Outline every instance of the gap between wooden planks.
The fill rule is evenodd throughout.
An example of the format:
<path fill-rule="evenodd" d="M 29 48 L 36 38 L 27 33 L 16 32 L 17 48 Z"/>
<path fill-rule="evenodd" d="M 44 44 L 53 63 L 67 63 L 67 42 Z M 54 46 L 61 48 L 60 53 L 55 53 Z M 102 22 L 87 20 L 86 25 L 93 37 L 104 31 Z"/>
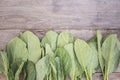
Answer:
<path fill-rule="evenodd" d="M 120 73 L 113 73 L 109 75 L 109 80 L 120 80 Z M 103 77 L 101 73 L 97 73 L 93 74 L 93 80 L 103 80 Z M 0 80 L 6 80 L 4 75 L 2 74 L 0 74 Z M 82 78 L 82 80 L 85 80 L 85 78 Z M 68 80 L 70 80 L 69 78 Z"/>

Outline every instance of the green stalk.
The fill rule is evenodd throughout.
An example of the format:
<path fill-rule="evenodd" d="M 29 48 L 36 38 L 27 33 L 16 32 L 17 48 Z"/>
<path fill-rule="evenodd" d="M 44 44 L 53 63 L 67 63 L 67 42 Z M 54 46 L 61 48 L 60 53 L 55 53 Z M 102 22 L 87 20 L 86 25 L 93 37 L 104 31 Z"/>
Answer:
<path fill-rule="evenodd" d="M 86 79 L 89 80 L 89 77 L 87 72 L 85 68 L 84 70 L 85 70 Z"/>
<path fill-rule="evenodd" d="M 50 72 L 49 76 L 49 80 L 52 80 L 52 77 Z"/>
<path fill-rule="evenodd" d="M 46 77 L 47 77 L 46 80 L 49 80 L 48 74 Z"/>
<path fill-rule="evenodd" d="M 90 80 L 92 80 L 92 64 L 90 64 Z M 93 58 L 92 56 L 91 61 Z"/>
<path fill-rule="evenodd" d="M 75 76 L 72 80 L 78 80 Z"/>
<path fill-rule="evenodd" d="M 90 74 L 90 80 L 92 80 L 92 74 Z"/>
<path fill-rule="evenodd" d="M 108 73 L 106 72 L 105 71 L 104 80 L 108 80 Z"/>
<path fill-rule="evenodd" d="M 108 80 L 109 69 L 109 65 L 108 67 L 105 67 L 105 71 L 104 80 Z"/>
<path fill-rule="evenodd" d="M 22 62 L 17 71 L 15 74 L 15 80 L 19 80 L 19 76 L 22 69 L 24 65 L 24 62 Z"/>

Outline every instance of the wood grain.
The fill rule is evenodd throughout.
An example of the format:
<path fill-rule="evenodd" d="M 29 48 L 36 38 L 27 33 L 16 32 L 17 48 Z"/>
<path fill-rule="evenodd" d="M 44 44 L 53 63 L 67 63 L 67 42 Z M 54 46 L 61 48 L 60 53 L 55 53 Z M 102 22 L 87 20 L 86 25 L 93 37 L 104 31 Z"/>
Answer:
<path fill-rule="evenodd" d="M 109 75 L 109 80 L 120 80 L 120 73 L 113 73 Z M 93 80 L 103 80 L 103 77 L 101 73 L 97 73 L 93 74 Z M 0 74 L 0 80 L 6 80 L 4 75 L 2 74 Z M 82 80 L 87 80 L 84 78 L 82 78 Z"/>
<path fill-rule="evenodd" d="M 1 37 L 0 42 L 0 49 L 5 49 L 5 47 L 8 42 L 9 41 L 13 38 L 17 36 L 23 32 L 27 30 L 0 30 L 0 39 Z M 61 30 L 53 29 L 55 31 L 59 33 L 63 31 L 69 32 L 69 33 L 73 34 L 75 38 L 79 38 L 83 39 L 87 41 L 88 40 L 94 36 L 95 36 L 96 32 L 96 30 L 75 30 L 71 29 L 73 30 L 65 29 Z M 120 36 L 119 33 L 120 35 L 120 30 L 101 30 L 101 31 L 104 36 L 115 33 L 115 35 L 116 33 L 118 37 L 120 40 Z M 31 31 L 37 35 L 40 39 L 44 36 L 46 32 L 50 30 L 51 29 L 46 30 L 48 29 L 44 30 L 29 30 Z"/>
<path fill-rule="evenodd" d="M 109 80 L 120 80 L 120 73 L 113 73 L 109 75 Z M 93 80 L 103 80 L 103 77 L 101 73 L 97 73 L 93 74 Z M 85 80 L 85 78 L 81 79 L 84 80 Z"/>
<path fill-rule="evenodd" d="M 0 29 L 47 29 L 45 28 L 50 29 L 120 29 L 120 24 L 119 26 L 120 20 L 120 0 L 108 0 L 110 1 L 104 0 L 63 0 L 22 0 L 1 0 L 0 3 Z"/>
<path fill-rule="evenodd" d="M 4 75 L 1 73 L 0 74 L 0 80 L 6 80 Z"/>

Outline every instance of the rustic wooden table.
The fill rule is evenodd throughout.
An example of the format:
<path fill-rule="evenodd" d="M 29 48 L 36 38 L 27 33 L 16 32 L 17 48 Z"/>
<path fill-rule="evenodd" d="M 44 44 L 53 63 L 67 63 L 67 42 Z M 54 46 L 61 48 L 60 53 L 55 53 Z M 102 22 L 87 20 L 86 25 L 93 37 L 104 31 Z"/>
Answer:
<path fill-rule="evenodd" d="M 54 30 L 58 32 L 65 31 L 67 31 L 71 33 L 76 37 L 78 37 L 87 40 L 91 38 L 91 37 L 95 35 L 96 29 L 100 29 L 103 33 L 105 35 L 111 33 L 117 33 L 120 40 L 120 0 L 0 0 L 0 49 L 5 49 L 5 46 L 10 39 L 16 36 L 21 32 L 28 30 L 32 31 L 41 38 L 48 30 Z M 109 76 L 109 80 L 120 80 L 120 66 L 116 71 Z M 99 70 L 97 73 L 93 75 L 94 79 L 92 80 L 102 80 L 101 74 Z M 0 76 L 0 80 L 5 80 L 2 74 Z"/>

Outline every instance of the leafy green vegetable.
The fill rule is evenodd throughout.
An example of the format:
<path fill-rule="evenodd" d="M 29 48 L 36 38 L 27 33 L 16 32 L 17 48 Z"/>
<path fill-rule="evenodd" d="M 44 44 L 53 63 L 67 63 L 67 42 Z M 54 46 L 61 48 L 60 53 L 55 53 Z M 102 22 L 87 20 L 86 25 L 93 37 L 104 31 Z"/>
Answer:
<path fill-rule="evenodd" d="M 97 34 L 97 39 L 98 51 L 98 56 L 99 62 L 102 72 L 104 72 L 104 62 L 102 54 L 102 48 L 101 50 L 102 44 L 102 35 L 100 31 L 98 29 Z"/>
<path fill-rule="evenodd" d="M 66 32 L 62 32 L 59 34 L 53 31 L 48 31 L 43 38 L 42 37 L 41 44 L 39 39 L 36 35 L 29 31 L 27 31 L 23 33 L 18 37 L 13 38 L 10 42 L 8 42 L 6 51 L 0 51 L 0 71 L 6 76 L 6 80 L 20 80 L 20 76 L 23 76 L 23 80 L 65 80 L 69 77 L 73 80 L 81 80 L 81 78 L 85 75 L 87 80 L 92 80 L 92 74 L 96 72 L 99 67 L 101 68 L 103 74 L 104 80 L 108 80 L 108 78 L 109 74 L 113 72 L 117 69 L 120 59 L 120 42 L 117 38 L 117 35 L 115 34 L 110 35 L 103 41 L 102 35 L 100 31 L 98 30 L 95 37 L 91 39 L 91 40 L 87 42 L 83 40 L 79 39 L 77 39 L 74 43 L 74 39 L 73 35 Z"/>
<path fill-rule="evenodd" d="M 96 38 L 92 38 L 88 43 L 91 48 L 92 52 L 91 53 L 92 58 L 91 56 L 92 59 L 89 65 L 91 66 L 88 66 L 88 73 L 90 76 L 90 80 L 92 80 L 92 73 L 95 73 L 97 70 L 99 65 L 98 58 L 97 46 L 97 42 Z"/>
<path fill-rule="evenodd" d="M 64 76 L 62 68 L 62 63 L 61 65 L 60 58 L 59 57 L 56 57 L 52 58 L 51 62 L 50 62 L 53 74 L 53 79 L 56 80 L 64 80 Z"/>
<path fill-rule="evenodd" d="M 56 47 L 57 40 L 58 34 L 56 32 L 52 31 L 48 31 L 43 38 L 41 44 L 42 42 L 42 44 L 44 47 L 46 43 L 49 44 L 53 51 L 55 51 Z"/>
<path fill-rule="evenodd" d="M 26 74 L 27 78 L 24 80 L 35 80 L 36 79 L 36 75 L 35 64 L 33 62 L 29 61 L 27 63 L 27 69 L 26 67 L 27 71 L 26 69 L 27 75 Z"/>
<path fill-rule="evenodd" d="M 68 53 L 70 57 L 71 61 L 71 69 L 69 75 L 70 73 L 71 80 L 77 80 L 75 79 L 79 76 L 82 76 L 83 71 L 80 67 L 80 66 L 77 62 L 75 56 L 73 45 L 73 43 L 71 43 L 63 47 L 65 48 L 65 49 Z"/>
<path fill-rule="evenodd" d="M 55 58 L 54 53 L 51 48 L 49 44 L 46 43 L 45 45 L 45 49 L 46 55 L 48 55 L 50 59 L 50 63 L 48 64 L 50 64 L 47 74 L 47 79 L 49 80 L 53 80 L 53 78 L 56 80 L 57 80 L 57 72 L 55 71 L 56 69 L 55 65 L 57 65 L 53 62 L 55 62 Z M 46 79 L 45 78 L 45 80 L 46 80 Z"/>
<path fill-rule="evenodd" d="M 55 56 L 60 58 L 60 62 L 62 62 L 62 68 L 64 73 L 65 79 L 68 74 L 69 74 L 71 67 L 71 60 L 69 55 L 67 51 L 63 48 L 57 48 L 56 53 L 55 51 Z"/>
<path fill-rule="evenodd" d="M 102 54 L 105 61 L 105 71 L 104 80 L 108 80 L 108 75 L 114 71 L 115 71 L 118 66 L 119 62 L 120 52 L 119 48 L 117 46 L 117 36 L 114 34 L 110 35 L 105 39 L 105 40 L 102 45 Z"/>
<path fill-rule="evenodd" d="M 50 64 L 49 63 L 49 56 L 46 56 L 44 57 L 38 61 L 35 65 L 36 67 L 36 80 L 44 80 L 45 77 L 49 69 Z"/>
<path fill-rule="evenodd" d="M 57 66 L 54 56 L 52 59 L 51 57 L 50 64 L 53 77 L 53 80 L 57 80 Z"/>
<path fill-rule="evenodd" d="M 64 47 L 66 44 L 71 43 L 74 41 L 74 37 L 70 34 L 66 32 L 61 32 L 58 37 L 57 43 L 57 47 Z"/>
<path fill-rule="evenodd" d="M 10 69 L 9 68 L 8 76 L 8 80 L 16 80 L 14 78 L 14 74 L 12 70 Z"/>
<path fill-rule="evenodd" d="M 91 61 L 92 63 L 92 58 L 93 54 L 92 56 L 92 51 L 89 45 L 83 40 L 77 39 L 75 42 L 75 46 L 74 44 L 75 49 L 74 47 L 76 55 L 78 60 L 81 65 L 82 69 L 86 72 L 85 73 L 87 80 L 92 80 L 92 75 L 91 77 L 92 73 L 92 66 Z M 89 73 L 89 71 L 90 71 L 90 72 Z"/>
<path fill-rule="evenodd" d="M 27 44 L 27 48 L 29 53 L 28 58 L 28 60 L 33 62 L 34 63 L 35 63 L 40 59 L 41 55 L 41 50 L 39 38 L 31 32 L 29 31 L 28 31 L 24 32 L 24 33 L 20 35 L 20 38 Z"/>
<path fill-rule="evenodd" d="M 64 80 L 64 73 L 63 73 L 61 61 L 59 57 L 56 57 L 55 59 L 57 67 L 56 66 L 57 70 L 57 80 Z"/>
<path fill-rule="evenodd" d="M 6 80 L 10 80 L 8 78 L 8 74 L 9 64 L 7 56 L 7 53 L 3 51 L 0 51 L 0 71 L 3 72 L 6 77 Z"/>
<path fill-rule="evenodd" d="M 43 47 L 41 49 L 41 57 L 42 59 L 45 55 L 45 51 Z"/>
<path fill-rule="evenodd" d="M 28 57 L 28 52 L 26 46 L 26 44 L 19 38 L 17 37 L 13 39 L 7 44 L 7 52 L 10 65 L 11 71 L 13 74 L 15 78 L 15 80 L 19 80 L 19 75 L 23 66 L 24 62 L 26 62 Z"/>
<path fill-rule="evenodd" d="M 54 53 L 51 48 L 49 44 L 46 44 L 45 47 L 46 55 L 48 55 L 52 57 L 54 56 Z"/>
<path fill-rule="evenodd" d="M 69 54 L 71 59 L 71 67 L 70 74 L 71 80 L 75 80 L 76 74 L 76 68 L 77 66 L 76 65 L 74 52 L 73 48 L 73 44 L 71 44 L 73 43 L 69 44 L 64 47 Z"/>
<path fill-rule="evenodd" d="M 69 42 L 73 42 L 73 36 L 70 34 L 67 33 L 67 32 L 62 32 L 59 36 L 58 35 L 56 32 L 50 31 L 46 33 L 45 37 L 42 39 L 42 44 L 45 46 L 45 49 L 46 49 L 46 54 L 53 55 L 54 56 L 54 53 L 52 52 L 55 51 L 55 53 L 57 52 L 57 54 L 59 54 L 59 55 L 57 55 L 55 54 L 56 55 L 56 57 L 60 57 L 60 61 L 59 62 L 62 62 L 64 59 L 61 58 L 62 56 L 60 57 L 60 55 L 63 55 L 64 53 L 59 52 L 59 50 L 60 48 L 58 49 L 58 48 L 56 49 L 56 42 L 57 42 L 57 47 L 59 46 L 59 47 L 64 47 L 59 45 L 59 42 L 62 43 L 62 45 L 66 45 L 67 43 L 69 43 Z M 69 71 L 67 69 L 70 69 L 65 66 L 64 67 L 63 69 L 61 68 L 62 71 L 56 72 L 54 70 L 57 70 L 57 67 L 56 66 L 58 66 L 58 64 L 56 63 L 56 60 L 55 60 L 56 58 L 54 58 L 53 62 L 51 62 L 51 67 L 52 67 L 52 69 L 55 69 L 53 70 L 54 74 L 56 74 L 57 75 L 59 73 L 60 74 L 60 73 L 63 73 L 63 70 L 64 72 Z M 59 63 L 63 65 L 64 64 L 65 65 L 65 63 L 62 64 L 62 63 Z M 66 39 L 65 41 L 63 40 L 64 38 Z M 50 49 L 51 46 L 52 50 Z M 64 52 L 66 51 L 63 49 Z M 63 38 L 61 39 L 61 37 Z M 53 47 L 55 47 L 54 49 Z M 66 67 L 66 69 L 64 69 Z M 66 70 L 66 71 L 64 71 L 64 70 Z M 50 57 L 53 58 L 53 57 Z M 57 38 L 57 37 L 59 37 Z M 59 39 L 57 40 L 57 39 Z M 54 46 L 52 47 L 52 46 Z M 54 50 L 52 51 L 52 50 Z M 66 62 L 64 61 L 64 62 Z M 53 62 L 55 62 L 53 63 Z M 63 77 L 64 78 L 64 76 Z M 50 46 L 49 46 L 50 45 Z M 60 54 L 59 53 L 60 53 Z M 66 53 L 65 53 L 66 54 Z M 67 54 L 68 54 L 68 53 Z M 67 65 L 67 64 L 66 64 Z M 60 65 L 59 65 L 60 66 Z M 58 77 L 59 77 L 59 76 Z M 61 79 L 61 78 L 60 79 Z"/>
<path fill-rule="evenodd" d="M 25 80 L 35 80 L 36 71 L 35 70 L 35 66 L 34 66 L 37 61 L 41 58 L 43 52 L 41 51 L 43 51 L 40 46 L 40 41 L 38 37 L 31 32 L 29 31 L 28 31 L 24 32 L 24 33 L 20 35 L 20 38 L 27 44 L 28 54 L 29 52 L 28 59 L 27 68 L 26 66 L 27 70 L 27 79 Z M 32 63 L 33 61 L 33 65 Z"/>
<path fill-rule="evenodd" d="M 24 62 L 22 62 L 19 67 L 16 73 L 15 74 L 15 80 L 19 80 L 19 77 L 21 72 L 24 65 Z"/>
<path fill-rule="evenodd" d="M 56 54 L 55 55 L 51 48 L 50 48 L 50 45 L 48 44 L 45 45 L 45 51 L 46 51 L 46 55 L 49 55 L 50 58 L 50 70 L 52 71 L 50 73 L 49 75 L 53 75 L 53 78 L 51 80 L 55 79 L 54 80 L 64 80 L 64 73 L 63 73 L 63 67 L 62 67 L 62 63 L 59 57 L 56 56 Z M 57 50 L 56 50 L 57 51 Z M 49 72 L 48 73 L 49 73 Z M 50 79 L 49 79 L 50 80 Z"/>
<path fill-rule="evenodd" d="M 7 48 L 8 58 L 11 64 L 12 63 L 20 62 L 23 61 L 27 61 L 28 56 L 28 52 L 26 46 L 26 45 L 20 38 L 16 37 L 10 41 L 7 45 Z M 19 64 L 20 63 L 18 63 L 18 64 Z"/>

